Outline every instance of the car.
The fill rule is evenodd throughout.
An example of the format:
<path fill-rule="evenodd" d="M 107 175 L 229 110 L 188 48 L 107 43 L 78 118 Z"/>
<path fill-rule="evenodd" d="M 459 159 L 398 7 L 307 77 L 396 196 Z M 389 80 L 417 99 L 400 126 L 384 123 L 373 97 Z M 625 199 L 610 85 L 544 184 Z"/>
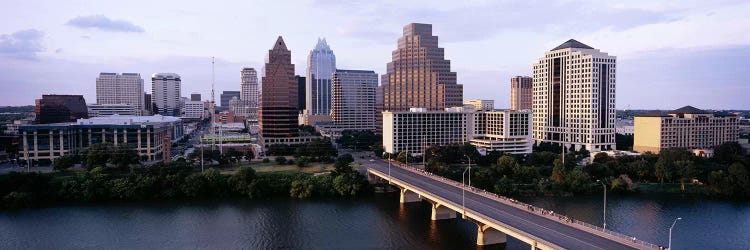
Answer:
<path fill-rule="evenodd" d="M 376 161 L 373 159 L 368 160 L 371 162 L 372 162 Z"/>

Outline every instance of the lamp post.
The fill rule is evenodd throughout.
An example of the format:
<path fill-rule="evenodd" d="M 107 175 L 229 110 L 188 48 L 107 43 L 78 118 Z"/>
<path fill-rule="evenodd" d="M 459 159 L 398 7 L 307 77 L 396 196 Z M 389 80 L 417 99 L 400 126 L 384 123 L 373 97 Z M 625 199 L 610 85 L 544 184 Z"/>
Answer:
<path fill-rule="evenodd" d="M 391 183 L 391 156 L 392 155 L 388 154 L 388 169 L 389 183 Z"/>
<path fill-rule="evenodd" d="M 468 160 L 468 186 L 472 187 L 471 186 L 471 161 L 470 157 L 467 156 L 469 155 L 465 155 L 465 156 Z"/>
<path fill-rule="evenodd" d="M 462 218 L 466 218 L 465 199 L 465 185 L 466 187 L 465 180 L 466 172 L 471 168 L 467 168 L 463 171 L 462 176 L 462 206 L 463 210 L 462 214 Z"/>
<path fill-rule="evenodd" d="M 672 230 L 675 225 L 677 221 L 682 219 L 683 218 L 679 217 L 675 219 L 672 225 L 669 230 L 669 238 L 668 249 L 671 250 L 672 248 L 671 249 L 672 235 Z"/>
<path fill-rule="evenodd" d="M 597 180 L 597 182 L 602 184 L 603 188 L 603 192 L 604 196 L 603 201 L 603 228 L 606 229 L 606 203 L 607 205 L 606 198 L 606 185 L 601 180 Z"/>

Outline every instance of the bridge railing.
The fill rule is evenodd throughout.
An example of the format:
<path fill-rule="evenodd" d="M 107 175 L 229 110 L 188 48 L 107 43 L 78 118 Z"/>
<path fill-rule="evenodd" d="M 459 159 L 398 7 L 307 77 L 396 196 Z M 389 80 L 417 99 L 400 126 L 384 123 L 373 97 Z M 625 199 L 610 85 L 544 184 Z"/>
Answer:
<path fill-rule="evenodd" d="M 565 215 L 556 213 L 553 211 L 527 204 L 514 199 L 503 196 L 481 189 L 470 186 L 465 186 L 461 183 L 423 170 L 396 162 L 392 162 L 396 166 L 427 177 L 444 183 L 450 185 L 465 189 L 469 191 L 487 198 L 498 201 L 504 204 L 523 210 L 554 220 L 565 222 L 579 229 L 605 237 L 618 237 L 621 241 L 640 246 L 639 249 L 645 248 L 658 249 L 657 245 L 637 239 L 637 238 L 599 227 L 570 217 Z"/>

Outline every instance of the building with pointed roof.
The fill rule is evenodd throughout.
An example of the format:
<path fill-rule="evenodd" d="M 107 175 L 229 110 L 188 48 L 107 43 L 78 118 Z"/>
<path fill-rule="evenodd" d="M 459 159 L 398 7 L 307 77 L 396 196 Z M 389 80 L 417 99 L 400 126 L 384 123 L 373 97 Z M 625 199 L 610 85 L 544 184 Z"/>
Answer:
<path fill-rule="evenodd" d="M 265 73 L 262 79 L 259 118 L 260 133 L 263 138 L 283 138 L 296 137 L 298 134 L 298 105 L 297 100 L 298 93 L 297 82 L 295 78 L 294 64 L 291 63 L 291 52 L 288 50 L 282 37 L 280 35 L 274 44 L 274 47 L 268 52 L 267 59 L 264 69 Z"/>
<path fill-rule="evenodd" d="M 640 152 L 648 152 L 657 153 L 666 148 L 682 148 L 692 150 L 703 156 L 711 156 L 713 148 L 723 143 L 739 140 L 739 117 L 733 114 L 717 112 L 713 113 L 690 106 L 686 106 L 675 110 L 670 111 L 665 114 L 657 113 L 638 116 L 634 117 L 634 150 Z"/>
<path fill-rule="evenodd" d="M 335 55 L 327 43 L 325 38 L 321 39 L 319 38 L 314 49 L 310 51 L 307 59 L 305 95 L 306 107 L 306 115 L 329 115 L 331 110 L 331 85 L 332 75 L 336 68 L 336 59 Z"/>
<path fill-rule="evenodd" d="M 549 51 L 533 65 L 532 99 L 533 123 L 533 137 L 536 142 L 549 142 L 577 150 L 584 148 L 592 152 L 615 149 L 615 125 L 616 111 L 615 106 L 616 90 L 616 58 L 573 39 L 571 39 Z"/>

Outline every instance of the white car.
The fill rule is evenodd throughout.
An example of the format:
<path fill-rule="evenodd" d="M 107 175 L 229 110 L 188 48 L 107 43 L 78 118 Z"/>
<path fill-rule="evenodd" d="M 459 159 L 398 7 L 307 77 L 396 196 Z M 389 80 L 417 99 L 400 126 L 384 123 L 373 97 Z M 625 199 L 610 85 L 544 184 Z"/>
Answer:
<path fill-rule="evenodd" d="M 373 159 L 368 160 L 371 162 L 372 162 L 376 161 Z"/>

